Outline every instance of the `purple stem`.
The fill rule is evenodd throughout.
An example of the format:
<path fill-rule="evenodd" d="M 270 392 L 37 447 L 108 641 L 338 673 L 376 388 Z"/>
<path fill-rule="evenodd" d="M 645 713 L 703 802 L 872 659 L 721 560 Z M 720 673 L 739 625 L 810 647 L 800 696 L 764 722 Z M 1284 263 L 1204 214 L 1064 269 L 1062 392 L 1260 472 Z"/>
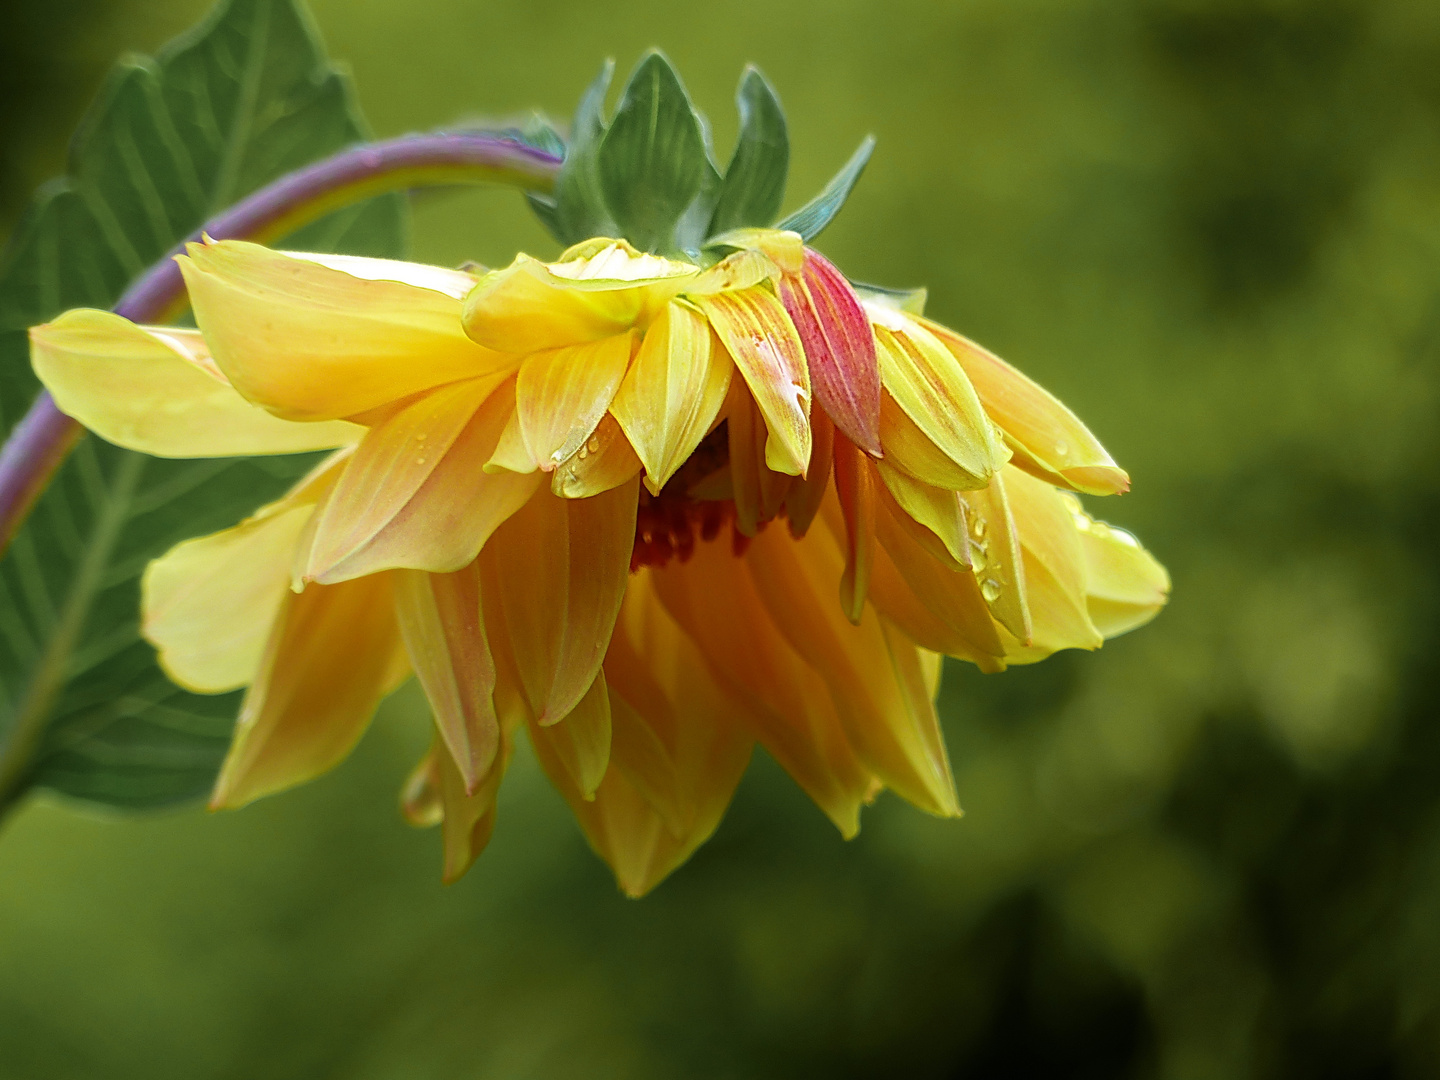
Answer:
<path fill-rule="evenodd" d="M 549 191 L 561 163 L 557 157 L 504 137 L 486 133 L 410 135 L 352 148 L 281 177 L 212 219 L 150 268 L 130 286 L 112 310 L 134 323 L 159 319 L 183 293 L 183 279 L 173 257 L 203 233 L 217 240 L 275 235 L 275 239 L 347 203 L 387 191 L 423 186 L 483 182 L 508 183 L 528 190 Z M 59 411 L 48 391 L 42 391 L 0 450 L 0 554 L 4 551 L 54 473 L 84 431 L 78 423 Z"/>

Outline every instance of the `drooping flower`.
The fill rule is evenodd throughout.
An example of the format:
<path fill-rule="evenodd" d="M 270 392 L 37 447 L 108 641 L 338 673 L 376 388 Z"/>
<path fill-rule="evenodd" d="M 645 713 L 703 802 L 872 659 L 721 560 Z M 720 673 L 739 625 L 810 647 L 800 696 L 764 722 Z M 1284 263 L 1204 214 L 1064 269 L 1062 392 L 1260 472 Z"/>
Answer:
<path fill-rule="evenodd" d="M 794 233 L 748 230 L 718 238 L 727 255 L 708 266 L 639 253 L 622 240 L 591 239 L 549 264 L 526 257 L 487 275 L 378 260 L 285 254 L 238 242 L 195 244 L 181 261 L 199 331 L 138 327 L 106 312 L 76 311 L 31 331 L 34 366 L 62 408 L 111 441 L 159 455 L 190 456 L 334 451 L 286 496 L 232 529 L 183 543 L 151 565 L 144 578 L 144 631 L 173 679 L 201 693 L 249 687 L 211 805 L 235 806 L 315 777 L 349 753 L 380 699 L 413 671 L 433 707 L 435 742 L 406 785 L 402 807 L 415 823 L 443 823 L 446 879 L 459 877 L 490 838 L 498 787 L 521 729 L 625 891 L 640 895 L 680 864 L 715 828 L 758 740 L 848 837 L 858 829 L 860 808 L 885 787 L 935 815 L 959 813 L 934 701 L 944 654 L 996 671 L 1069 647 L 1090 648 L 1153 617 L 1169 590 L 1165 572 L 1128 534 L 1091 520 L 1073 494 L 1123 492 L 1129 481 L 1073 413 L 1014 369 L 946 328 L 855 289 Z"/>

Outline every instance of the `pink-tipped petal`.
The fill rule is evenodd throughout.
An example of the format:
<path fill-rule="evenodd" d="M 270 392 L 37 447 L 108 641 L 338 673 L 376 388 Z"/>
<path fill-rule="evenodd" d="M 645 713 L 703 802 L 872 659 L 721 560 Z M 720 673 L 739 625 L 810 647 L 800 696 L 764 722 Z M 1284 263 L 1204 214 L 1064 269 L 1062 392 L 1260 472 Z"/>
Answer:
<path fill-rule="evenodd" d="M 804 344 L 815 399 L 850 440 L 876 458 L 882 455 L 880 432 L 880 378 L 875 341 L 869 320 L 848 282 L 835 266 L 816 252 L 807 250 L 801 274 L 783 276 L 779 283 L 780 296 Z"/>

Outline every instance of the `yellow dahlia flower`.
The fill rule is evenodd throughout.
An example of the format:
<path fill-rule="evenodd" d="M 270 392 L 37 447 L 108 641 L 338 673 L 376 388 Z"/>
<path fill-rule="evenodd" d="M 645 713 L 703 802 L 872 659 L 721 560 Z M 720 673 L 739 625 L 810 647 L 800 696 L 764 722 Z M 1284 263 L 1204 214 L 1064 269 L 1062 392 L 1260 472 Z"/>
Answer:
<path fill-rule="evenodd" d="M 640 895 L 680 864 L 715 828 L 758 740 L 848 837 L 856 833 L 860 808 L 887 787 L 934 815 L 959 814 L 934 700 L 944 654 L 996 671 L 1069 647 L 1089 648 L 1154 616 L 1169 590 L 1165 571 L 1128 534 L 1091 520 L 1071 492 L 1123 492 L 1129 481 L 1086 428 L 1058 401 L 987 351 L 876 294 L 861 294 L 794 233 L 750 230 L 721 238 L 730 255 L 709 266 L 642 254 L 619 240 L 589 240 L 548 264 L 523 256 L 487 275 L 383 260 L 285 254 L 242 242 L 194 244 L 180 260 L 199 330 L 144 328 L 102 311 L 74 311 L 32 331 L 34 366 L 62 409 L 118 444 L 169 457 L 334 451 L 286 496 L 234 528 L 177 545 L 144 575 L 144 631 L 174 681 L 202 693 L 249 687 L 211 805 L 230 808 L 312 778 L 348 754 L 383 696 L 414 672 L 432 705 L 436 738 L 402 796 L 411 821 L 443 824 L 446 879 L 460 876 L 490 838 L 498 789 L 520 728 L 626 892 Z"/>

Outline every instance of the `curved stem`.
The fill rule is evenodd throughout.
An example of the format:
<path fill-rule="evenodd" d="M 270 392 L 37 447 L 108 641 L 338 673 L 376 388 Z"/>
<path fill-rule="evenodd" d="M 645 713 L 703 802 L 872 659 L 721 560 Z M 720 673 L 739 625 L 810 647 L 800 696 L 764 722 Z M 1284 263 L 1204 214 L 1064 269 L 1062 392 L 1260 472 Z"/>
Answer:
<path fill-rule="evenodd" d="M 216 239 L 277 240 L 341 207 L 378 194 L 417 187 L 474 183 L 500 183 L 540 192 L 551 190 L 561 162 L 549 153 L 485 132 L 409 136 L 355 147 L 281 177 L 206 223 L 185 242 L 197 240 L 204 234 Z M 49 393 L 43 390 L 0 449 L 0 553 L 4 552 L 48 482 L 83 432 L 83 427 L 59 411 Z M 185 250 L 182 242 L 132 284 L 112 310 L 134 322 L 156 321 L 174 310 L 183 296 L 183 280 L 173 256 Z"/>

